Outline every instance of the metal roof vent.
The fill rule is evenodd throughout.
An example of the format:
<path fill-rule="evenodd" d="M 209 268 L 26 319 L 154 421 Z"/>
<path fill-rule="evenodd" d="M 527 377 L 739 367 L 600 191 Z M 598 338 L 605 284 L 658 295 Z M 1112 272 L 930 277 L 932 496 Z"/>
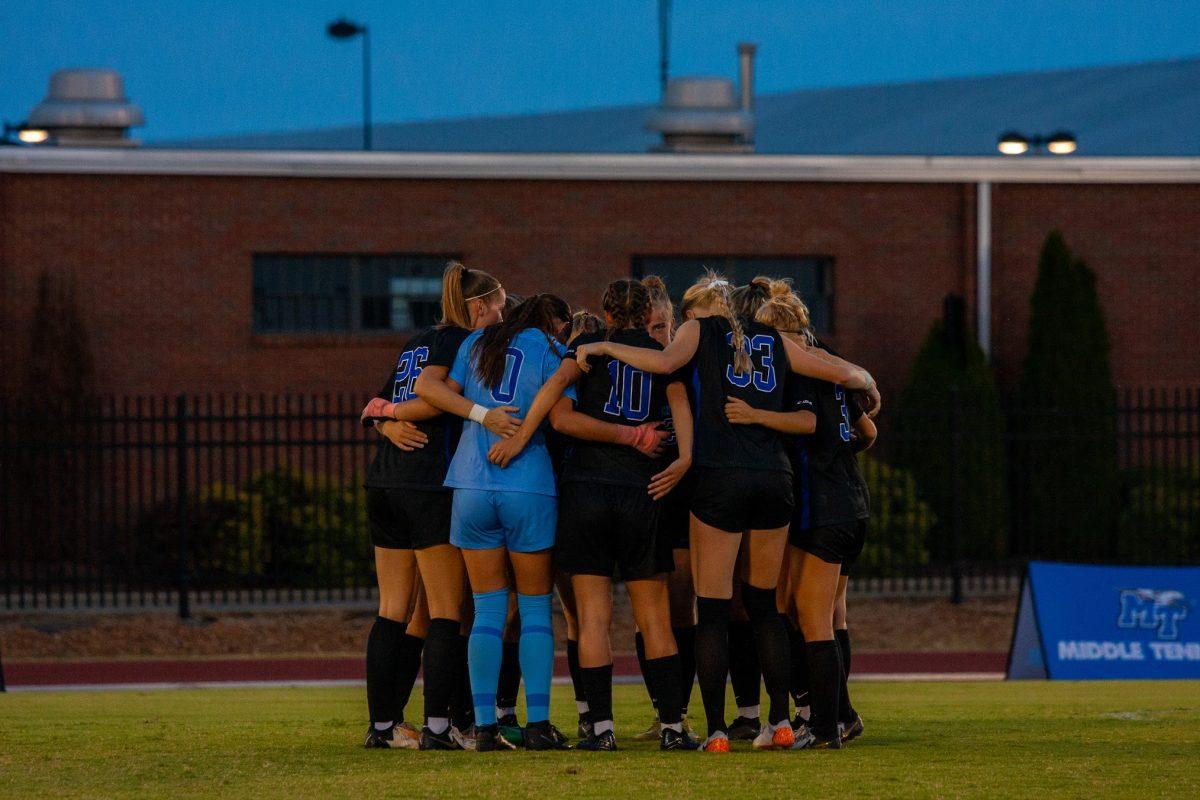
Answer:
<path fill-rule="evenodd" d="M 740 64 L 740 92 L 735 91 L 733 81 L 720 77 L 694 77 L 672 78 L 667 82 L 661 106 L 647 118 L 646 127 L 662 134 L 662 144 L 651 149 L 666 152 L 752 152 L 755 129 L 753 106 L 753 59 L 756 48 L 754 44 L 740 44 L 738 48 Z"/>
<path fill-rule="evenodd" d="M 58 70 L 51 77 L 48 95 L 30 113 L 26 127 L 46 130 L 49 136 L 47 143 L 65 146 L 131 147 L 141 143 L 128 137 L 130 127 L 144 125 L 142 108 L 129 102 L 125 96 L 122 78 L 116 70 L 102 68 L 74 68 Z"/>

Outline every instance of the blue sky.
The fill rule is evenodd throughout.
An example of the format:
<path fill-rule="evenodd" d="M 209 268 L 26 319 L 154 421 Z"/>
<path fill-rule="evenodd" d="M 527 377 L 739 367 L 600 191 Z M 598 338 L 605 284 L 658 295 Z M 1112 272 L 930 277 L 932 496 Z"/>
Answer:
<path fill-rule="evenodd" d="M 158 0 L 154 2 L 68 2 L 64 0 L 8 0 L 0 5 L 0 117 L 20 121 L 44 94 L 51 71 L 66 66 L 112 66 L 124 73 L 128 95 L 145 109 L 148 124 L 134 135 L 155 139 L 358 124 L 361 118 L 359 45 L 328 39 L 324 24 L 341 14 L 371 26 L 376 121 L 395 121 L 653 102 L 658 96 L 657 3 L 653 0 L 459 0 L 326 1 L 318 0 Z M 759 43 L 759 92 L 1139 61 L 1200 55 L 1200 3 L 1141 0 L 894 2 L 778 0 L 673 0 L 672 74 L 736 74 L 734 46 L 741 39 Z"/>

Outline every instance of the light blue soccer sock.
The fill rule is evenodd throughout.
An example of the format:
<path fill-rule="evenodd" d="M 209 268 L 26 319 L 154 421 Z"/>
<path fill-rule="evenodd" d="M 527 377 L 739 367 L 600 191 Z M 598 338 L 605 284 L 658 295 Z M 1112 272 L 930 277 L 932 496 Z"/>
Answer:
<path fill-rule="evenodd" d="M 502 639 L 508 605 L 508 588 L 474 595 L 475 615 L 468 643 L 468 660 L 470 681 L 476 725 L 489 725 L 496 722 L 495 700 L 502 657 Z"/>
<path fill-rule="evenodd" d="M 517 594 L 521 626 L 519 658 L 526 691 L 527 719 L 529 723 L 549 721 L 549 705 L 554 656 L 554 643 L 551 618 L 551 594 L 537 595 Z"/>

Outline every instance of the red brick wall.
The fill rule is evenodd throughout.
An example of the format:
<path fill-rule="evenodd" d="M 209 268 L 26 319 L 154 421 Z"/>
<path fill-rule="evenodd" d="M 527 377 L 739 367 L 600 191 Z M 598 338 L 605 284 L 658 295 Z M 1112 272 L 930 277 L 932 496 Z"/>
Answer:
<path fill-rule="evenodd" d="M 369 391 L 382 382 L 399 339 L 278 340 L 252 335 L 251 255 L 256 252 L 461 252 L 468 264 L 492 271 L 514 291 L 550 290 L 595 307 L 606 280 L 630 274 L 632 255 L 745 254 L 834 256 L 838 346 L 876 372 L 887 391 L 900 389 L 919 343 L 948 291 L 964 292 L 974 302 L 974 187 L 919 184 L 463 181 L 21 175 L 0 174 L 0 320 L 5 366 L 0 389 L 16 389 L 25 355 L 37 276 L 44 269 L 74 271 L 86 300 L 85 314 L 97 363 L 97 391 L 108 393 L 240 391 Z M 1049 228 L 1060 224 L 1072 245 L 1097 269 L 1113 336 L 1118 378 L 1132 383 L 1197 381 L 1200 368 L 1185 346 L 1200 333 L 1184 307 L 1196 297 L 1187 285 L 1200 260 L 1199 187 L 997 186 L 994 191 L 994 316 L 998 365 L 1008 377 L 1019 364 L 1038 244 Z"/>
<path fill-rule="evenodd" d="M 1025 351 L 1030 295 L 1034 285 L 1038 252 L 1048 230 L 1060 228 L 1070 248 L 1096 272 L 1098 292 L 1106 314 L 1116 381 L 1127 386 L 1194 386 L 1200 383 L 1200 360 L 1196 348 L 1200 333 L 1200 185 L 1018 185 L 993 186 L 993 299 L 995 362 L 1003 380 L 1016 381 Z"/>

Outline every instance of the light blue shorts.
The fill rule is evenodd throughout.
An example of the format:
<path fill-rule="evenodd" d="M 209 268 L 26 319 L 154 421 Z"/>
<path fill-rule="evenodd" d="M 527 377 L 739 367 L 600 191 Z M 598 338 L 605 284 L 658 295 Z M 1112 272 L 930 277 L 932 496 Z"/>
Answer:
<path fill-rule="evenodd" d="M 554 545 L 557 525 L 557 496 L 511 491 L 496 491 L 472 489 L 453 489 L 450 543 L 462 549 L 478 550 L 504 547 L 513 552 L 529 553 L 548 549 Z"/>

